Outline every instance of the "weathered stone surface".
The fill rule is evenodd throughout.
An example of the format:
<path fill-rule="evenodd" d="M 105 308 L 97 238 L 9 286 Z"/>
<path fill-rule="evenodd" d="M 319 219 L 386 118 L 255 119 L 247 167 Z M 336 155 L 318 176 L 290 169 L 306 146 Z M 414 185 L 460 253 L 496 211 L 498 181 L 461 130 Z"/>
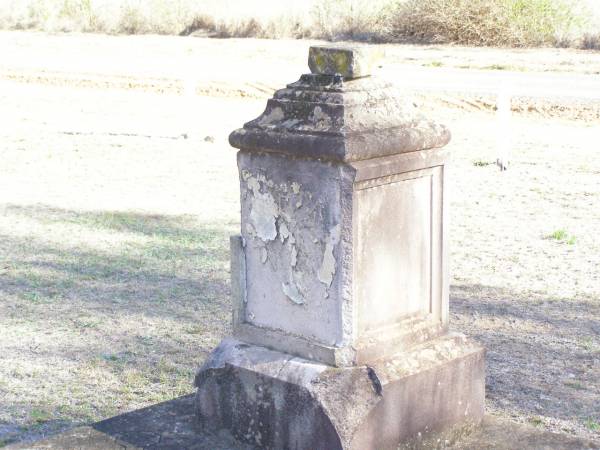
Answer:
<path fill-rule="evenodd" d="M 277 92 L 267 105 L 265 113 L 230 135 L 230 143 L 239 149 L 242 224 L 240 245 L 232 255 L 240 260 L 232 264 L 235 305 L 234 335 L 248 342 L 336 366 L 364 364 L 435 337 L 447 330 L 447 284 L 444 215 L 444 166 L 447 154 L 442 148 L 451 136 L 446 128 L 426 119 L 395 88 L 370 76 L 349 81 L 337 76 L 320 73 L 301 76 L 300 80 Z M 330 49 L 312 49 L 311 58 L 345 54 L 350 61 L 356 53 Z"/>
<path fill-rule="evenodd" d="M 228 137 L 231 145 L 249 152 L 266 152 L 287 154 L 291 156 L 317 158 L 342 162 L 350 162 L 416 151 L 442 147 L 450 141 L 450 133 L 447 128 L 424 117 L 403 94 L 389 84 L 370 77 L 347 81 L 340 80 L 331 75 L 302 75 L 298 82 L 290 84 L 287 88 L 277 91 L 272 99 L 268 101 L 265 112 L 256 119 L 245 124 L 243 128 L 235 131 Z"/>
<path fill-rule="evenodd" d="M 337 366 L 363 364 L 435 337 L 446 330 L 448 318 L 446 255 L 445 244 L 443 179 L 446 154 L 442 148 L 348 163 L 298 158 L 283 154 L 239 152 L 242 223 L 242 243 L 232 253 L 232 279 L 236 317 L 233 334 L 245 341 Z"/>
<path fill-rule="evenodd" d="M 210 428 L 227 428 L 238 438 L 263 448 L 326 449 L 391 449 L 410 438 L 457 425 L 477 424 L 483 415 L 484 389 L 483 350 L 460 336 L 448 334 L 448 292 L 445 175 L 446 151 L 442 149 L 451 137 L 446 128 L 424 118 L 394 88 L 371 77 L 344 79 L 361 73 L 359 53 L 337 49 L 311 49 L 311 68 L 319 73 L 306 75 L 273 96 L 263 114 L 230 135 L 230 143 L 238 149 L 241 198 L 241 238 L 232 238 L 232 292 L 234 296 L 234 340 L 224 340 L 197 375 L 197 408 L 203 423 Z"/>
<path fill-rule="evenodd" d="M 449 335 L 366 367 L 336 368 L 230 339 L 224 340 L 196 376 L 198 413 L 201 421 L 207 429 L 227 428 L 238 439 L 266 449 L 396 449 L 399 443 L 420 433 L 425 434 L 442 429 L 457 422 L 475 424 L 479 423 L 483 415 L 484 377 L 483 349 L 459 335 Z"/>
<path fill-rule="evenodd" d="M 309 50 L 309 57 L 308 64 L 312 73 L 317 74 L 334 75 L 338 74 L 344 78 L 350 79 L 368 76 L 371 75 L 375 64 L 383 57 L 383 51 L 376 47 L 356 46 L 339 46 L 335 47 L 327 46 L 312 46 Z"/>
<path fill-rule="evenodd" d="M 346 291 L 351 277 L 349 264 L 342 263 L 350 258 L 351 244 L 347 239 L 351 236 L 352 191 L 354 171 L 350 166 L 336 163 L 324 164 L 318 161 L 290 158 L 283 155 L 268 155 L 240 152 L 237 158 L 241 173 L 242 238 L 245 244 L 242 259 L 246 264 L 245 298 L 246 304 L 244 322 L 251 326 L 285 331 L 289 335 L 296 336 L 325 347 L 342 347 L 350 332 L 350 312 L 344 307 L 350 300 Z"/>

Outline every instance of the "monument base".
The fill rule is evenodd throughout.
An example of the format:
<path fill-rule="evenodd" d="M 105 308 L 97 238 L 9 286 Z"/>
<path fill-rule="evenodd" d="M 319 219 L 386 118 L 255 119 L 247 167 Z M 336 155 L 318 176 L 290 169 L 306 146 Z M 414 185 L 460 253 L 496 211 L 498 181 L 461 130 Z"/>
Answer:
<path fill-rule="evenodd" d="M 484 413 L 484 349 L 461 335 L 450 333 L 408 351 L 366 366 L 337 368 L 228 338 L 214 350 L 196 376 L 196 409 L 202 424 L 211 429 L 227 429 L 239 440 L 267 449 L 361 449 L 396 449 L 400 445 L 455 426 L 472 426 L 480 423 Z"/>

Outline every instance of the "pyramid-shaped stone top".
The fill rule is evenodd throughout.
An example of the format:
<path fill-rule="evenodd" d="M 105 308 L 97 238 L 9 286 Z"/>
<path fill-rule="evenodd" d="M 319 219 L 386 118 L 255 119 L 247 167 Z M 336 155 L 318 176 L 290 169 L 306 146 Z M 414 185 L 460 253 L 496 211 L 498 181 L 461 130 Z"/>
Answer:
<path fill-rule="evenodd" d="M 450 133 L 446 127 L 429 120 L 417 111 L 414 105 L 389 83 L 381 80 L 374 76 L 346 77 L 339 73 L 330 74 L 335 61 L 335 55 L 345 51 L 345 62 L 359 61 L 359 56 L 347 48 L 337 52 L 329 52 L 329 60 L 321 61 L 322 67 L 311 66 L 316 73 L 302 75 L 299 80 L 276 92 L 268 102 L 263 114 L 232 133 L 229 139 L 232 146 L 250 152 L 270 152 L 342 162 L 350 162 L 397 154 L 442 147 L 450 141 Z M 311 58 L 316 60 L 315 54 L 328 54 L 321 49 L 318 53 L 311 52 Z M 341 63 L 340 69 L 346 67 Z"/>

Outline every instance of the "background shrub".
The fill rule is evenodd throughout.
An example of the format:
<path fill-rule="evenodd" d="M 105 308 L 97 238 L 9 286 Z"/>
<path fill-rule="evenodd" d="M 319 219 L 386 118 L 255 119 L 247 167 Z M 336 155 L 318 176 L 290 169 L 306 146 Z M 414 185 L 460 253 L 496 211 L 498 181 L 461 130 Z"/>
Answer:
<path fill-rule="evenodd" d="M 0 0 L 0 27 L 6 29 L 31 29 L 49 31 L 74 31 L 135 34 L 141 33 L 182 34 L 200 32 L 219 37 L 303 38 L 307 37 L 337 40 L 344 39 L 383 42 L 406 41 L 454 43 L 467 45 L 528 46 L 548 45 L 598 48 L 600 25 L 600 0 L 305 0 L 299 3 L 280 0 Z"/>
<path fill-rule="evenodd" d="M 405 3 L 399 4 L 393 18 L 393 37 L 400 39 L 410 39 L 419 41 L 453 43 L 469 45 L 520 46 L 553 45 L 559 41 L 575 35 L 584 22 L 580 11 L 573 2 L 566 0 L 410 0 Z"/>

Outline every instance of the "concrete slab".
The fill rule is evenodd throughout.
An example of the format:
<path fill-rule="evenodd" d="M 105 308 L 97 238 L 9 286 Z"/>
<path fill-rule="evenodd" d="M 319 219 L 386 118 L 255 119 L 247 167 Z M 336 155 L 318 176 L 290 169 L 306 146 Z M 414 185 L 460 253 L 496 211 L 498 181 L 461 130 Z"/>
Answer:
<path fill-rule="evenodd" d="M 14 444 L 3 448 L 7 450 L 39 450 L 43 449 L 62 450 L 135 450 L 139 449 L 184 450 L 252 450 L 253 447 L 239 443 L 226 433 L 212 433 L 201 431 L 194 412 L 194 395 L 189 395 L 118 416 L 84 427 L 78 427 L 37 442 Z M 485 449 L 494 450 L 534 449 L 539 450 L 567 450 L 600 449 L 600 442 L 593 442 L 566 435 L 551 433 L 491 416 L 486 416 L 481 427 L 474 430 L 469 434 L 454 437 L 442 436 L 431 439 L 427 442 L 414 444 L 409 448 L 414 449 L 481 450 Z"/>

